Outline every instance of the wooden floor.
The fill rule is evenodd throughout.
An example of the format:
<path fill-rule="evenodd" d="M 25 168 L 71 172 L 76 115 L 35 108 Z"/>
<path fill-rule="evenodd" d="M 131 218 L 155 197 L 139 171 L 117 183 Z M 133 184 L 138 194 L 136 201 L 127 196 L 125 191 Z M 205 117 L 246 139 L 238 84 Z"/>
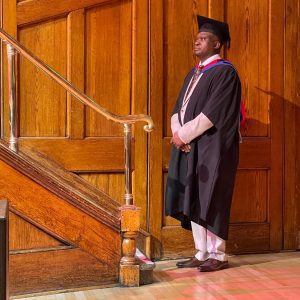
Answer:
<path fill-rule="evenodd" d="M 178 269 L 174 266 L 176 261 L 166 261 L 158 262 L 155 273 L 155 278 L 156 282 L 154 284 L 137 288 L 124 288 L 118 287 L 80 291 L 76 292 L 51 295 L 45 295 L 27 298 L 21 298 L 28 300 L 54 300 L 58 299 L 79 300 L 114 299 L 119 300 L 126 299 L 175 299 L 179 300 L 188 299 L 236 299 L 240 300 L 249 299 L 265 300 L 290 299 L 295 300 L 300 299 L 300 252 L 287 252 L 289 253 L 264 254 L 233 256 L 229 258 L 231 268 L 217 272 L 211 273 L 201 273 L 195 269 Z"/>

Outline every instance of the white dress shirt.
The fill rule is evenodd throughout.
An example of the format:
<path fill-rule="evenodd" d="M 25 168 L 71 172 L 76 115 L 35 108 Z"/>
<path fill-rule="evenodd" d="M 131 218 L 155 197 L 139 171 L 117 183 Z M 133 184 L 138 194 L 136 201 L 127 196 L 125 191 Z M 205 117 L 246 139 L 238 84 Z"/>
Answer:
<path fill-rule="evenodd" d="M 186 144 L 190 143 L 193 139 L 202 134 L 214 125 L 205 115 L 201 112 L 197 117 L 181 126 L 178 117 L 178 113 L 174 114 L 171 118 L 171 129 L 173 134 L 177 132 L 180 139 Z M 180 108 L 180 116 L 183 123 L 184 121 L 185 111 L 191 96 L 196 86 L 201 78 L 203 74 L 202 72 L 196 82 L 191 89 L 187 95 L 187 92 L 192 81 L 192 78 L 186 90 L 183 101 L 184 105 Z M 217 59 L 221 59 L 220 55 L 217 54 L 210 57 L 202 63 L 201 61 L 198 65 L 204 66 L 208 65 L 208 64 Z"/>

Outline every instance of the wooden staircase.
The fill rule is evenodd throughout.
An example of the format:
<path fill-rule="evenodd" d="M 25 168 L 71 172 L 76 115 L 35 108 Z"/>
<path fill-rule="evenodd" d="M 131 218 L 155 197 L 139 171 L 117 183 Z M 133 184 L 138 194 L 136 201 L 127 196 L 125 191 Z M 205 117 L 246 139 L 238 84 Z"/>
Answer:
<path fill-rule="evenodd" d="M 120 283 L 120 273 L 124 277 L 128 273 L 119 272 L 125 267 L 119 264 L 122 257 L 122 235 L 126 237 L 126 231 L 132 234 L 133 229 L 122 225 L 121 220 L 135 212 L 136 208 L 129 207 L 120 209 L 119 203 L 75 174 L 67 171 L 44 155 L 30 148 L 22 147 L 18 153 L 11 151 L 5 141 L 0 141 L 0 199 L 9 199 L 10 209 L 10 295 L 20 295 L 87 287 L 106 286 Z M 152 282 L 152 272 L 155 264 L 144 259 L 138 259 L 135 264 L 138 271 L 138 282 L 132 285 L 144 284 Z M 139 231 L 139 224 L 137 220 L 134 225 Z M 136 241 L 129 239 L 125 244 L 131 243 Z M 133 274 L 129 269 L 128 277 Z M 128 250 L 123 245 L 123 252 Z"/>

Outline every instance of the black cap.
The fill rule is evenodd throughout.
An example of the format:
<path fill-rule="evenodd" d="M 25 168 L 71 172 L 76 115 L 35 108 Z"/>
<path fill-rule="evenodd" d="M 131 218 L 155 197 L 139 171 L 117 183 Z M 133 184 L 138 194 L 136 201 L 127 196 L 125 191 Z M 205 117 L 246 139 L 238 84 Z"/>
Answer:
<path fill-rule="evenodd" d="M 226 44 L 229 49 L 230 44 L 230 40 L 229 27 L 227 23 L 219 21 L 213 19 L 198 15 L 197 18 L 199 30 L 199 32 L 208 32 L 212 33 L 218 37 L 222 43 Z"/>

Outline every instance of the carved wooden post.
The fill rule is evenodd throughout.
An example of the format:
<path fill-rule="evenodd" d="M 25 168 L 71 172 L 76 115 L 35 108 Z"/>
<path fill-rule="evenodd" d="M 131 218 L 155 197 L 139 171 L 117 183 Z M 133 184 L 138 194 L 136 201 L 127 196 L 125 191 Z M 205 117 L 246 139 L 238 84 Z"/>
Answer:
<path fill-rule="evenodd" d="M 140 226 L 140 209 L 133 205 L 125 205 L 120 208 L 121 212 L 121 220 L 122 244 L 122 257 L 120 263 L 120 283 L 124 286 L 131 287 L 135 286 L 139 286 L 140 280 L 140 267 L 138 262 L 135 256 L 136 250 L 136 240 Z"/>
<path fill-rule="evenodd" d="M 4 300 L 9 299 L 8 290 L 8 254 L 9 256 L 8 247 L 8 204 L 6 200 L 0 200 L 0 300 Z"/>

